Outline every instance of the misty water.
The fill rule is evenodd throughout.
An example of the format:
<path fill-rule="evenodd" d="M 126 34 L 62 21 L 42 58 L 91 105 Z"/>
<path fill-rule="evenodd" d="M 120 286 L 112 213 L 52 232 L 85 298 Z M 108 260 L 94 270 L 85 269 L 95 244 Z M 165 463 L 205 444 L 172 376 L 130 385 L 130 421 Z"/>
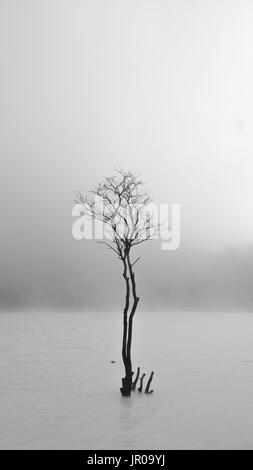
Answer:
<path fill-rule="evenodd" d="M 185 448 L 194 449 L 253 448 L 253 315 L 244 313 L 150 313 L 138 312 L 136 316 L 133 343 L 134 364 L 146 372 L 156 370 L 153 382 L 154 394 L 149 396 L 135 392 L 130 399 L 121 397 L 119 390 L 121 378 L 123 373 L 120 354 L 121 328 L 121 313 L 0 313 L 0 367 L 1 371 L 0 392 L 0 447 L 6 449 L 176 449 Z"/>

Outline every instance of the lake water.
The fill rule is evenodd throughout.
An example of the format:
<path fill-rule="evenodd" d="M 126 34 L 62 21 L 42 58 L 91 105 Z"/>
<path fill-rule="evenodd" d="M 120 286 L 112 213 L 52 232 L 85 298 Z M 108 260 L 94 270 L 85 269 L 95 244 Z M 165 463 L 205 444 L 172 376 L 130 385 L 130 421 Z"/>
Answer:
<path fill-rule="evenodd" d="M 253 449 L 253 315 L 242 313 L 152 313 L 136 312 L 133 342 L 133 361 L 135 366 L 140 365 L 143 372 L 155 371 L 152 387 L 155 391 L 153 395 L 134 393 L 130 399 L 121 397 L 119 389 L 123 372 L 120 353 L 122 313 L 0 313 L 0 320 L 0 449 L 214 449 Z"/>

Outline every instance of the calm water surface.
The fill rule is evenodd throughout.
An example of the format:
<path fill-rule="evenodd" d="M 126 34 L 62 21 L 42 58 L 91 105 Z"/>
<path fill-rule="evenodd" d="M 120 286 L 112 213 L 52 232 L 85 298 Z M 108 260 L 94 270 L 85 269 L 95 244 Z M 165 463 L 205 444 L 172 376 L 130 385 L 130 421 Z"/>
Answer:
<path fill-rule="evenodd" d="M 135 366 L 140 365 L 144 372 L 155 370 L 153 385 L 155 392 L 152 396 L 135 393 L 130 399 L 122 398 L 119 391 L 121 379 L 123 373 L 120 354 L 121 328 L 121 314 L 95 313 L 0 313 L 0 368 L 1 372 L 0 389 L 0 449 L 163 449 L 213 449 L 234 448 L 253 449 L 253 314 L 193 313 L 136 313 L 133 354 Z"/>

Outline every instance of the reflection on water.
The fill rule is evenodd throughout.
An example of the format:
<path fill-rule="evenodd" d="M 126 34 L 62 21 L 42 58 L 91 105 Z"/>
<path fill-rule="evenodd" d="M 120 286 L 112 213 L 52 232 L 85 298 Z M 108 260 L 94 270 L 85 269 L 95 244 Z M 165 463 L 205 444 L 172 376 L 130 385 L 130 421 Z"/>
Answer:
<path fill-rule="evenodd" d="M 0 314 L 0 365 L 1 371 L 0 394 L 0 411 L 1 417 L 0 448 L 110 449 L 213 448 L 244 448 L 253 449 L 253 316 L 249 314 L 171 313 L 150 314 L 138 312 L 136 316 L 133 343 L 133 356 L 136 366 L 141 366 L 141 372 L 156 371 L 152 385 L 156 393 L 150 395 L 141 394 L 136 391 L 131 398 L 122 398 L 119 390 L 123 373 L 120 354 L 121 328 L 121 315 L 111 314 L 51 313 L 17 313 Z"/>
<path fill-rule="evenodd" d="M 121 397 L 118 417 L 117 422 L 118 427 L 119 431 L 119 435 L 118 442 L 120 447 L 127 449 L 132 449 L 136 440 L 135 435 L 134 429 L 136 421 L 136 416 L 134 416 L 134 409 L 133 402 L 132 398 L 126 400 L 122 397 Z"/>

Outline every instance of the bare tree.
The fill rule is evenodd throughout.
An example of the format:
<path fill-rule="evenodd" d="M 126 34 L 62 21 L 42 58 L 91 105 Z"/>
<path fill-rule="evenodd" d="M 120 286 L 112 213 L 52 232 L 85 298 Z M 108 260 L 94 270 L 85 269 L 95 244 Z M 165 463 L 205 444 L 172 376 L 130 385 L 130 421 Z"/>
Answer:
<path fill-rule="evenodd" d="M 157 230 L 158 225 L 154 224 L 152 216 L 148 211 L 147 208 L 151 201 L 151 197 L 145 189 L 143 182 L 134 174 L 130 171 L 116 170 L 114 175 L 106 178 L 91 191 L 93 197 L 89 198 L 78 192 L 76 202 L 82 205 L 86 214 L 103 225 L 105 239 L 99 242 L 106 245 L 114 254 L 116 254 L 123 264 L 123 276 L 125 283 L 125 303 L 123 313 L 122 357 L 125 369 L 125 376 L 122 380 L 121 392 L 123 396 L 131 396 L 131 390 L 137 385 L 132 383 L 133 372 L 131 355 L 133 320 L 140 299 L 137 294 L 135 274 L 133 268 L 140 258 L 139 257 L 132 261 L 131 256 L 132 252 L 132 248 L 152 238 Z"/>

